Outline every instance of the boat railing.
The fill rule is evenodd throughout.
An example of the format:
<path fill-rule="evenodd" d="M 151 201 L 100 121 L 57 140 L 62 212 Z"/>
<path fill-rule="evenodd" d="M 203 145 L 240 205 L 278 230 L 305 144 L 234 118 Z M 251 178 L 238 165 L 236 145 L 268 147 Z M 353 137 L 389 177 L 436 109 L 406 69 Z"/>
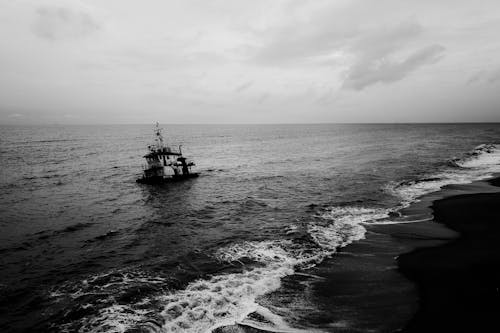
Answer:
<path fill-rule="evenodd" d="M 170 147 L 166 146 L 168 147 L 163 147 L 156 150 L 156 154 L 157 153 L 161 155 L 163 154 L 166 155 L 178 155 L 178 156 L 182 155 L 181 151 L 178 149 Z"/>

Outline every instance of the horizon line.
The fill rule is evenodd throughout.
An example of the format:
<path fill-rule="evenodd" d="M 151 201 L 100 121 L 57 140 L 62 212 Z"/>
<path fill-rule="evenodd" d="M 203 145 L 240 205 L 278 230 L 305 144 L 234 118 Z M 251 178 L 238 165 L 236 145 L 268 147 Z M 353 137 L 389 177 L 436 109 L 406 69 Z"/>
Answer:
<path fill-rule="evenodd" d="M 207 125 L 286 125 L 427 125 L 444 125 L 451 124 L 449 125 L 470 124 L 500 124 L 500 121 L 465 121 L 427 122 L 422 122 L 309 122 L 288 122 L 278 123 L 280 122 L 258 123 L 236 123 L 238 122 L 230 123 L 185 123 L 181 122 L 167 123 L 157 122 L 161 125 Z M 113 123 L 108 123 L 3 123 L 5 124 L 0 123 L 0 126 L 119 126 L 142 125 L 156 124 L 156 122 L 148 123 Z"/>

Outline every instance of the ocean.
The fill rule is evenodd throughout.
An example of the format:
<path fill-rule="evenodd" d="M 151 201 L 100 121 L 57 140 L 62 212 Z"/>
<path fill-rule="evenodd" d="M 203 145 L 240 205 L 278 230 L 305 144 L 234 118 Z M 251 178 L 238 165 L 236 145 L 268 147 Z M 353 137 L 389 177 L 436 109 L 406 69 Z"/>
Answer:
<path fill-rule="evenodd" d="M 398 246 L 370 231 L 373 226 L 415 223 L 432 218 L 430 209 L 408 209 L 422 197 L 451 184 L 464 184 L 487 178 L 500 171 L 500 124 L 317 124 L 313 125 L 162 125 L 167 144 L 174 146 L 182 145 L 183 153 L 194 160 L 200 177 L 170 184 L 148 185 L 135 183 L 141 173 L 147 146 L 153 142 L 153 125 L 73 126 L 0 126 L 0 332 L 38 331 L 61 332 L 224 332 L 231 326 L 232 332 L 264 330 L 274 332 L 356 332 L 370 330 L 365 300 L 358 298 L 326 304 L 320 300 L 329 289 L 317 289 L 320 284 L 336 285 L 334 272 L 345 271 L 364 265 L 364 258 L 344 258 L 351 247 L 365 240 L 370 242 L 364 251 L 366 257 L 378 257 L 382 244 L 387 249 Z M 409 295 L 413 294 L 412 283 L 397 274 L 393 263 L 383 262 L 380 277 L 389 272 Z M 400 322 L 410 320 L 414 307 L 410 304 L 402 307 Z M 376 288 L 395 288 L 381 279 Z M 383 331 L 393 326 L 377 327 L 370 331 Z M 365 277 L 351 274 L 348 279 L 359 280 Z"/>

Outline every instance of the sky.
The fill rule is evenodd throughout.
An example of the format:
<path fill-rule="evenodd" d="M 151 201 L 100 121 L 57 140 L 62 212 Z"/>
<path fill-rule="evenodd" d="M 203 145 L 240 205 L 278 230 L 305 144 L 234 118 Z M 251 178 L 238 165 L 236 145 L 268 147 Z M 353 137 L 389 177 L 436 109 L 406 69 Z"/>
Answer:
<path fill-rule="evenodd" d="M 441 122 L 500 122 L 500 2 L 487 0 L 376 0 L 141 0 L 0 0 L 0 124 L 46 124 L 171 123 L 210 123 Z"/>

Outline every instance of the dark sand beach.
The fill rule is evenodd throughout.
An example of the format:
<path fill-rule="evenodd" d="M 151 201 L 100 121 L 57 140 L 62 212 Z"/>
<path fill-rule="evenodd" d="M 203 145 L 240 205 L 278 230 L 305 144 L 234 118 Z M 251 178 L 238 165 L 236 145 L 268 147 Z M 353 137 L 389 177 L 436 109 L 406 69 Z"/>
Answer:
<path fill-rule="evenodd" d="M 421 247 L 398 258 L 399 271 L 417 284 L 419 298 L 419 310 L 402 332 L 477 332 L 498 331 L 500 324 L 497 317 L 500 313 L 500 193 L 478 193 L 452 196 L 435 201 L 432 205 L 435 221 L 459 233 L 459 237 L 447 243 L 431 247 Z M 495 178 L 488 183 L 498 187 L 500 178 Z"/>

